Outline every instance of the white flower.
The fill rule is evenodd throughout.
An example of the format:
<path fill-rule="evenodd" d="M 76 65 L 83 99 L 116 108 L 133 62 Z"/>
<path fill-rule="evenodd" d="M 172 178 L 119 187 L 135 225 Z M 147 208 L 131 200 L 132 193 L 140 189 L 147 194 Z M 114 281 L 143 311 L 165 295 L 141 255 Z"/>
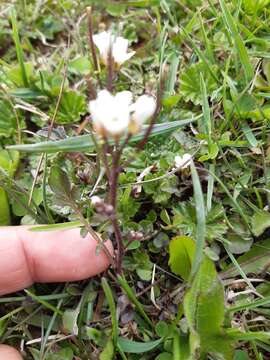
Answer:
<path fill-rule="evenodd" d="M 143 95 L 139 97 L 135 103 L 131 105 L 130 110 L 132 111 L 132 115 L 130 127 L 130 132 L 135 133 L 142 127 L 143 123 L 151 117 L 152 117 L 156 109 L 156 102 L 154 98 L 148 95 Z"/>
<path fill-rule="evenodd" d="M 181 158 L 181 156 L 176 156 L 175 159 L 175 163 L 176 167 L 180 169 L 180 168 L 184 169 L 190 166 L 192 158 L 192 156 L 188 153 L 184 154 Z"/>
<path fill-rule="evenodd" d="M 128 53 L 128 40 L 122 37 L 117 37 L 114 42 L 112 48 L 112 55 L 114 60 L 119 66 L 123 64 L 123 63 L 131 58 L 135 53 L 135 51 Z"/>
<path fill-rule="evenodd" d="M 93 41 L 94 43 L 97 47 L 100 53 L 102 60 L 103 58 L 104 63 L 107 63 L 108 58 L 109 54 L 110 47 L 112 42 L 112 37 L 111 33 L 104 31 L 100 33 L 93 36 Z"/>
<path fill-rule="evenodd" d="M 100 55 L 104 64 L 107 64 L 110 50 L 111 47 L 112 55 L 113 59 L 116 64 L 120 66 L 126 61 L 130 59 L 135 53 L 135 51 L 128 53 L 128 40 L 122 37 L 115 37 L 109 32 L 104 31 L 100 33 L 93 36 L 93 40 L 98 49 L 99 49 Z"/>
<path fill-rule="evenodd" d="M 91 200 L 92 205 L 94 206 L 98 205 L 102 203 L 102 199 L 98 196 L 92 196 L 90 200 Z"/>
<path fill-rule="evenodd" d="M 138 98 L 136 102 L 132 105 L 132 93 L 129 91 L 123 91 L 118 93 L 114 96 L 108 90 L 103 90 L 98 93 L 97 98 L 89 103 L 89 109 L 92 116 L 93 125 L 97 133 L 102 136 L 109 136 L 115 138 L 117 138 L 127 131 L 133 134 L 139 131 L 144 121 L 153 115 L 156 105 L 155 99 L 147 95 L 143 95 Z"/>
<path fill-rule="evenodd" d="M 102 136 L 106 135 L 114 137 L 117 137 L 126 131 L 128 127 L 130 118 L 130 114 L 129 107 L 132 99 L 132 95 L 129 91 L 125 91 L 121 92 L 114 96 L 107 90 L 103 90 L 98 93 L 96 100 L 90 101 L 89 107 L 92 117 L 94 127 L 97 132 Z"/>

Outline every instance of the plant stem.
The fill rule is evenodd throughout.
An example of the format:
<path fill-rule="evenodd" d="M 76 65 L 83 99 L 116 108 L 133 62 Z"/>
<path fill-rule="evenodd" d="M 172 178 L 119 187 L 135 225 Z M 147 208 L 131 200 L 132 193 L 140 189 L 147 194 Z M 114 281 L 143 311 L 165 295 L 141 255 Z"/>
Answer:
<path fill-rule="evenodd" d="M 112 155 L 112 166 L 109 180 L 110 188 L 110 203 L 113 207 L 114 211 L 111 217 L 111 222 L 114 229 L 115 237 L 117 245 L 116 264 L 116 270 L 118 274 L 122 274 L 122 260 L 124 252 L 124 248 L 123 244 L 121 231 L 117 217 L 117 192 L 119 173 L 119 164 L 120 158 L 122 151 L 122 147 L 118 149 L 118 143 L 116 143 L 116 149 Z"/>
<path fill-rule="evenodd" d="M 80 220 L 85 227 L 87 231 L 96 241 L 102 248 L 104 252 L 108 258 L 111 264 L 114 265 L 114 259 L 112 255 L 110 253 L 106 246 L 100 238 L 98 234 L 94 231 L 86 219 L 85 219 L 80 210 L 77 206 L 74 206 L 74 204 L 70 204 L 70 205 L 75 213 L 77 214 Z"/>
<path fill-rule="evenodd" d="M 88 22 L 89 43 L 93 61 L 93 63 L 97 78 L 100 88 L 101 86 L 101 82 L 99 74 L 99 69 L 96 51 L 95 46 L 93 39 L 93 33 L 92 14 L 92 9 L 89 5 L 86 9 L 86 10 Z"/>
<path fill-rule="evenodd" d="M 112 54 L 112 42 L 110 45 L 109 51 L 107 65 L 108 63 L 107 70 L 108 68 L 107 81 L 107 87 L 108 91 L 112 92 L 113 88 L 113 76 L 114 78 L 113 70 L 114 62 Z"/>

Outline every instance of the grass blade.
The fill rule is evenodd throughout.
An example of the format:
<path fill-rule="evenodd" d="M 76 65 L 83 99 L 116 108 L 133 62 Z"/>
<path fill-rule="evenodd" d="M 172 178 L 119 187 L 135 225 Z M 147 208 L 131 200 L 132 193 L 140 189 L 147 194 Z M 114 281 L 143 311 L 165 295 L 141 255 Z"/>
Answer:
<path fill-rule="evenodd" d="M 29 87 L 29 84 L 25 67 L 23 53 L 22 48 L 20 42 L 19 36 L 17 23 L 16 18 L 16 14 L 14 10 L 11 13 L 12 32 L 16 50 L 17 58 L 20 66 L 23 83 L 26 88 Z"/>
<path fill-rule="evenodd" d="M 83 135 L 56 141 L 47 141 L 39 143 L 33 144 L 21 145 L 17 145 L 7 146 L 8 149 L 15 149 L 22 152 L 39 153 L 43 152 L 43 153 L 66 152 L 88 152 L 91 148 L 95 148 L 95 145 L 92 139 L 91 135 Z M 199 118 L 194 118 L 169 122 L 164 123 L 155 125 L 150 136 L 153 137 L 166 134 L 175 130 L 182 126 L 190 124 L 198 119 Z M 130 143 L 139 141 L 144 137 L 145 129 L 130 139 Z M 110 142 L 113 143 L 112 139 Z"/>
<path fill-rule="evenodd" d="M 197 171 L 193 162 L 191 164 L 191 172 L 193 185 L 196 210 L 197 225 L 196 234 L 196 246 L 194 258 L 191 271 L 191 279 L 194 277 L 198 270 L 202 261 L 205 242 L 206 224 L 204 199 L 200 181 Z"/>
<path fill-rule="evenodd" d="M 101 283 L 102 283 L 102 287 L 105 294 L 106 298 L 107 299 L 111 315 L 112 329 L 112 337 L 114 345 L 117 346 L 118 332 L 118 324 L 116 312 L 116 308 L 113 296 L 112 291 L 106 278 L 103 277 Z"/>
<path fill-rule="evenodd" d="M 143 306 L 138 300 L 135 293 L 134 292 L 127 282 L 125 278 L 119 275 L 118 274 L 117 278 L 120 285 L 128 297 L 130 301 L 134 304 L 137 310 L 143 318 L 150 326 L 152 329 L 153 325 L 152 322 L 145 312 Z"/>
<path fill-rule="evenodd" d="M 224 0 L 219 0 L 219 1 L 223 15 L 224 23 L 231 35 L 232 35 L 239 58 L 244 70 L 246 81 L 247 84 L 252 79 L 253 75 L 253 68 L 249 60 L 249 58 L 247 50 L 243 41 L 239 33 L 239 31 L 236 23 L 233 17 L 229 11 L 227 5 L 226 5 Z"/>

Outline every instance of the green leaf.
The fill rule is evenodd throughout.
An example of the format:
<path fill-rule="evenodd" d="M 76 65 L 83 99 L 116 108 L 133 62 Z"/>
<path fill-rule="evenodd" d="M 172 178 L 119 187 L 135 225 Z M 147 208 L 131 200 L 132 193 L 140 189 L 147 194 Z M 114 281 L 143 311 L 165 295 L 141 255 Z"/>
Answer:
<path fill-rule="evenodd" d="M 106 7 L 106 11 L 112 16 L 117 17 L 121 16 L 125 13 L 126 7 L 126 5 L 122 3 L 123 4 L 113 3 L 108 3 L 108 5 Z"/>
<path fill-rule="evenodd" d="M 196 209 L 196 219 L 197 223 L 196 232 L 196 246 L 195 251 L 194 258 L 192 263 L 191 276 L 195 276 L 195 275 L 198 270 L 203 259 L 203 252 L 205 244 L 206 226 L 206 218 L 204 200 L 203 194 L 199 177 L 193 161 L 191 163 L 191 172 L 194 192 L 194 196 Z"/>
<path fill-rule="evenodd" d="M 270 1 L 270 0 L 255 0 L 257 1 L 251 0 L 242 0 L 243 6 L 246 12 L 251 15 L 254 15 L 255 12 L 259 12 L 261 11 L 269 5 Z"/>
<path fill-rule="evenodd" d="M 63 323 L 63 327 L 65 330 L 66 331 L 71 334 L 78 335 L 79 330 L 78 327 L 77 322 L 80 311 L 80 302 L 78 306 L 74 309 L 66 309 L 64 312 L 62 319 Z"/>
<path fill-rule="evenodd" d="M 265 241 L 256 242 L 248 252 L 241 256 L 236 260 L 241 267 L 242 271 L 246 274 L 254 273 L 255 274 L 259 274 L 262 272 L 267 270 L 269 266 L 270 246 L 270 239 L 263 240 Z M 239 271 L 232 265 L 231 265 L 221 273 L 222 278 L 229 278 L 234 276 L 239 275 Z"/>
<path fill-rule="evenodd" d="M 225 25 L 230 33 L 235 45 L 238 55 L 243 67 L 245 75 L 246 81 L 247 84 L 252 79 L 253 75 L 253 68 L 249 60 L 248 52 L 242 39 L 237 25 L 235 20 L 231 14 L 224 0 L 219 0 L 219 1 L 223 15 Z"/>
<path fill-rule="evenodd" d="M 213 78 L 208 72 L 206 67 L 201 61 L 192 65 L 181 73 L 180 80 L 180 85 L 181 93 L 185 102 L 192 101 L 196 105 L 203 104 L 203 96 L 201 90 L 200 84 L 200 80 L 201 76 L 203 76 L 207 94 L 211 96 L 213 92 L 217 89 L 217 84 Z"/>
<path fill-rule="evenodd" d="M 80 152 L 85 151 L 87 152 L 96 147 L 90 135 L 80 135 L 82 136 L 73 137 L 62 140 L 56 141 L 51 141 L 43 142 L 35 144 L 23 145 L 19 145 L 7 146 L 8 149 L 12 149 L 20 151 L 35 153 L 41 153 L 68 152 Z M 197 120 L 197 118 L 189 119 L 163 123 L 155 125 L 150 136 L 151 137 L 167 134 L 176 130 L 180 127 L 187 125 Z M 140 141 L 143 137 L 147 126 L 145 126 L 143 131 L 136 135 L 131 138 L 130 143 Z M 109 140 L 109 144 L 113 144 L 113 140 Z"/>
<path fill-rule="evenodd" d="M 237 340 L 246 341 L 251 341 L 255 340 L 264 341 L 269 340 L 270 336 L 270 332 L 262 332 L 264 331 L 258 332 L 253 332 L 249 331 L 247 332 L 243 332 L 237 329 L 227 329 L 226 331 L 226 335 L 231 339 L 235 341 Z"/>
<path fill-rule="evenodd" d="M 63 197 L 65 201 L 65 199 L 70 199 L 71 195 L 71 184 L 68 177 L 67 173 L 58 166 L 54 164 L 51 168 L 49 177 L 48 182 L 52 190 L 59 198 Z"/>
<path fill-rule="evenodd" d="M 184 299 L 184 311 L 190 330 L 190 342 L 191 352 L 194 353 L 199 349 L 201 355 L 209 352 L 218 356 L 222 355 L 224 359 L 231 360 L 232 356 L 232 349 L 230 341 L 223 334 L 223 326 L 225 311 L 224 294 L 223 287 L 217 275 L 214 263 L 205 256 L 198 271 L 193 280 L 191 287 L 187 292 Z"/>
<path fill-rule="evenodd" d="M 164 321 L 159 321 L 156 326 L 155 328 L 156 334 L 160 337 L 164 337 L 168 336 L 169 332 L 169 328 L 167 323 Z"/>
<path fill-rule="evenodd" d="M 201 156 L 198 160 L 202 162 L 212 159 L 215 159 L 217 156 L 219 151 L 219 147 L 218 147 L 217 143 L 211 143 L 208 148 L 208 150 L 207 154 Z"/>
<path fill-rule="evenodd" d="M 0 166 L 9 176 L 13 177 L 15 173 L 19 163 L 19 153 L 16 151 L 14 151 L 0 150 Z"/>
<path fill-rule="evenodd" d="M 61 230 L 76 228 L 83 226 L 83 224 L 79 221 L 70 221 L 72 222 L 60 223 L 56 224 L 40 225 L 29 228 L 28 231 L 37 232 Z"/>
<path fill-rule="evenodd" d="M 236 350 L 234 356 L 233 360 L 250 360 L 250 357 L 249 356 L 245 351 L 241 350 Z"/>
<path fill-rule="evenodd" d="M 33 90 L 27 86 L 24 82 L 24 77 L 22 71 L 22 69 L 20 65 L 12 65 L 7 71 L 7 78 L 13 82 L 18 88 L 12 89 L 10 93 L 12 95 L 14 94 L 15 96 L 22 97 L 30 97 L 28 96 L 21 96 L 21 93 L 23 93 L 27 92 L 32 93 Z M 29 62 L 25 63 L 24 64 L 24 70 L 27 77 L 28 78 L 29 78 L 33 77 L 34 71 L 34 67 L 33 63 Z"/>
<path fill-rule="evenodd" d="M 208 141 L 208 146 L 210 146 L 212 141 L 211 137 L 212 133 L 211 114 L 209 105 L 208 100 L 208 96 L 205 82 L 202 74 L 200 74 L 200 86 L 202 97 L 203 102 L 202 100 L 203 118 L 202 116 L 203 124 L 203 132 L 207 135 Z"/>
<path fill-rule="evenodd" d="M 56 353 L 54 349 L 53 352 L 46 355 L 46 360 L 70 360 L 74 359 L 74 355 L 72 349 L 73 348 L 67 347 L 60 349 Z"/>
<path fill-rule="evenodd" d="M 137 310 L 148 325 L 152 328 L 153 326 L 152 322 L 146 313 L 143 306 L 138 300 L 136 294 L 133 290 L 129 285 L 125 278 L 122 276 L 119 275 L 118 274 L 117 279 L 121 287 L 124 291 L 128 297 L 130 301 L 134 304 Z"/>
<path fill-rule="evenodd" d="M 9 102 L 4 100 L 0 99 L 0 137 L 6 137 L 6 138 L 10 137 L 16 132 L 17 126 L 17 122 L 14 111 L 13 110 Z"/>
<path fill-rule="evenodd" d="M 158 340 L 146 342 L 139 342 L 133 341 L 119 336 L 118 341 L 118 345 L 121 349 L 123 352 L 132 353 L 138 353 L 136 354 L 148 352 L 155 349 L 156 348 L 163 342 L 163 338 L 158 339 Z"/>
<path fill-rule="evenodd" d="M 12 151 L 0 150 L 0 168 L 4 170 L 10 177 L 13 177 L 17 168 L 19 161 L 19 153 L 16 151 Z M 10 206 L 9 201 L 7 194 L 4 189 L 0 187 L 0 226 L 6 226 L 11 224 Z"/>
<path fill-rule="evenodd" d="M 69 62 L 68 66 L 68 70 L 73 73 L 79 75 L 84 75 L 89 74 L 89 73 L 91 70 L 91 63 L 88 58 L 89 57 L 83 56 L 79 56 L 81 57 L 77 57 Z"/>
<path fill-rule="evenodd" d="M 173 333 L 173 359 L 189 360 L 190 358 L 190 352 L 189 339 L 187 335 L 179 333 L 179 330 L 175 329 Z"/>
<path fill-rule="evenodd" d="M 185 236 L 177 236 L 172 239 L 169 244 L 169 253 L 170 257 L 169 260 L 169 264 L 171 269 L 175 274 L 180 275 L 183 279 L 187 281 L 189 277 L 191 271 L 192 263 L 195 251 L 195 243 L 193 239 L 189 237 Z"/>
<path fill-rule="evenodd" d="M 112 334 L 113 342 L 116 346 L 117 343 L 118 331 L 118 322 L 116 312 L 116 308 L 113 296 L 112 291 L 106 278 L 103 277 L 101 281 L 103 290 L 106 296 L 108 303 L 111 315 L 112 329 Z"/>
<path fill-rule="evenodd" d="M 61 98 L 60 104 L 57 113 L 56 118 L 56 122 L 60 124 L 67 124 L 71 123 L 78 122 L 83 114 L 85 114 L 87 110 L 86 104 L 86 100 L 85 96 L 80 94 L 76 91 L 70 90 L 71 91 L 64 92 Z M 50 110 L 50 114 L 53 115 L 55 110 L 55 105 L 53 105 Z"/>
<path fill-rule="evenodd" d="M 0 226 L 6 226 L 11 224 L 10 208 L 8 198 L 6 193 L 4 189 L 0 187 Z"/>
<path fill-rule="evenodd" d="M 23 51 L 21 45 L 19 37 L 18 28 L 16 17 L 16 14 L 14 9 L 12 9 L 11 16 L 12 28 L 12 32 L 13 38 L 15 45 L 17 57 L 20 67 L 21 74 L 24 86 L 27 87 L 28 87 L 29 84 L 27 74 L 25 67 L 24 59 L 23 55 Z"/>
<path fill-rule="evenodd" d="M 160 354 L 154 359 L 157 360 L 173 360 L 173 355 L 167 352 L 164 352 Z"/>
<path fill-rule="evenodd" d="M 114 348 L 113 341 L 110 339 L 109 339 L 106 344 L 105 347 L 101 353 L 99 357 L 100 360 L 110 360 L 114 359 Z"/>
<path fill-rule="evenodd" d="M 262 211 L 256 211 L 251 220 L 252 230 L 254 235 L 258 237 L 259 236 L 269 227 L 270 227 L 270 213 L 266 211 L 260 210 Z"/>

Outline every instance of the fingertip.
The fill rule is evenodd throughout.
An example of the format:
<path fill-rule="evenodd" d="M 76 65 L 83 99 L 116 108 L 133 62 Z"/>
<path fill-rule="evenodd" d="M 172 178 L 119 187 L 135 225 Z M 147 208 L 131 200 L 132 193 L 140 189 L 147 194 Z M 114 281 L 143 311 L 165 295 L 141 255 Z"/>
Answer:
<path fill-rule="evenodd" d="M 0 344 L 0 360 L 22 360 L 22 357 L 18 351 L 14 348 L 10 346 L 2 344 Z"/>
<path fill-rule="evenodd" d="M 97 252 L 97 242 L 89 233 L 86 237 L 82 237 L 79 227 L 73 229 L 48 232 L 32 232 L 26 229 L 23 235 L 23 239 L 32 276 L 34 281 L 39 282 L 48 282 L 75 281 L 85 279 L 103 272 L 110 265 L 110 261 L 104 251 Z M 107 240 L 106 245 L 111 254 L 113 249 L 111 242 Z"/>

